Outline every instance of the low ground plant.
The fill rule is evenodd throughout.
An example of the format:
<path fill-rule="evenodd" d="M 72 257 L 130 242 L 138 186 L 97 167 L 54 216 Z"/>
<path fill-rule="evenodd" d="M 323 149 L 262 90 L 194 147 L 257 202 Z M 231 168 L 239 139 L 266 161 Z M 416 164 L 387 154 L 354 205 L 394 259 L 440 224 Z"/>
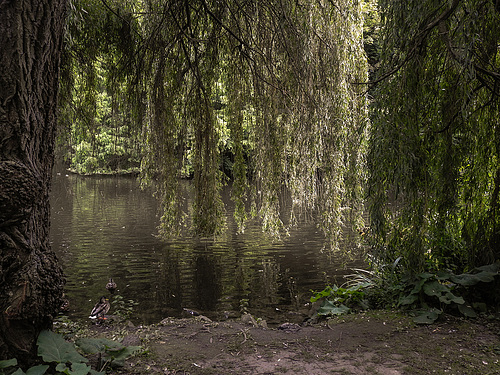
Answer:
<path fill-rule="evenodd" d="M 125 346 L 118 342 L 102 338 L 84 338 L 77 340 L 75 344 L 66 341 L 61 334 L 46 330 L 41 332 L 37 340 L 38 354 L 43 362 L 43 364 L 31 367 L 24 372 L 23 369 L 17 367 L 17 359 L 4 360 L 0 361 L 0 375 L 43 375 L 51 368 L 51 373 L 73 375 L 104 375 L 107 368 L 123 366 L 126 358 L 139 352 L 142 348 L 138 346 Z M 77 349 L 87 354 L 98 354 L 97 369 L 92 369 L 88 364 L 89 360 L 81 354 Z"/>
<path fill-rule="evenodd" d="M 477 315 L 488 311 L 488 306 L 494 303 L 490 295 L 490 300 L 485 300 L 480 291 L 493 285 L 497 280 L 500 273 L 500 262 L 476 268 L 467 273 L 457 274 L 447 271 L 425 272 L 410 276 L 398 274 L 396 270 L 397 262 L 392 267 L 384 269 L 391 271 L 387 273 L 358 269 L 342 287 L 328 286 L 323 291 L 313 292 L 311 303 L 321 302 L 316 315 L 323 316 L 331 316 L 345 314 L 354 310 L 374 308 L 391 308 L 395 307 L 408 311 L 413 317 L 414 323 L 425 324 L 430 324 L 436 321 L 443 312 L 451 313 L 473 318 Z"/>

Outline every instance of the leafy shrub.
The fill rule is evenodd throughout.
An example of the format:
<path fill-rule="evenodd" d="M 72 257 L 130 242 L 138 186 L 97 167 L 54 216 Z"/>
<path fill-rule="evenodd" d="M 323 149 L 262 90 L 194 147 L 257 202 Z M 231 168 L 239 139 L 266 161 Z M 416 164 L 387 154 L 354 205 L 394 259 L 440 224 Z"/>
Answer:
<path fill-rule="evenodd" d="M 450 272 L 440 271 L 433 273 L 421 273 L 412 278 L 407 278 L 402 281 L 404 287 L 399 299 L 399 305 L 416 308 L 414 322 L 426 324 L 433 323 L 445 309 L 451 310 L 456 309 L 463 315 L 467 317 L 476 317 L 477 315 L 475 308 L 480 308 L 480 306 L 464 299 L 465 294 L 473 299 L 474 294 L 471 289 L 481 283 L 490 283 L 494 281 L 495 277 L 499 275 L 500 265 L 498 262 L 493 264 L 484 266 L 473 269 L 471 272 L 456 275 Z"/>
<path fill-rule="evenodd" d="M 113 306 L 114 314 L 124 320 L 125 320 L 129 319 L 132 315 L 133 314 L 134 306 L 138 305 L 138 303 L 131 299 L 127 300 L 126 300 L 120 295 L 115 295 L 112 302 Z"/>
<path fill-rule="evenodd" d="M 142 347 L 138 346 L 132 346 L 128 347 L 118 342 L 103 338 L 98 339 L 88 338 L 82 338 L 76 341 L 76 345 L 87 354 L 100 354 L 104 363 L 98 367 L 106 368 L 108 364 L 112 367 L 123 367 L 125 363 L 125 359 L 139 351 Z"/>
<path fill-rule="evenodd" d="M 324 290 L 317 292 L 313 292 L 313 296 L 309 299 L 313 303 L 323 299 L 323 301 L 316 313 L 321 316 L 326 316 L 341 315 L 350 312 L 352 308 L 368 308 L 365 298 L 365 294 L 363 290 L 367 285 L 362 284 L 358 284 L 347 288 L 339 287 L 335 285 L 333 287 L 327 286 Z"/>
<path fill-rule="evenodd" d="M 108 365 L 113 366 L 123 366 L 126 358 L 136 353 L 141 348 L 137 346 L 127 347 L 117 342 L 106 339 L 91 339 L 89 338 L 77 340 L 77 344 L 84 352 L 92 354 L 98 354 L 104 359 L 105 363 L 98 366 L 102 372 L 94 370 L 87 364 L 88 359 L 82 356 L 77 350 L 75 345 L 63 339 L 62 335 L 49 331 L 42 331 L 37 340 L 38 354 L 43 360 L 45 364 L 32 367 L 25 372 L 21 368 L 16 369 L 13 367 L 17 366 L 17 359 L 4 360 L 0 361 L 0 375 L 43 375 L 49 368 L 51 364 L 55 365 L 55 370 L 57 374 L 77 375 L 105 375 L 103 371 Z"/>
<path fill-rule="evenodd" d="M 459 313 L 466 317 L 476 317 L 478 311 L 486 311 L 486 303 L 480 299 L 480 291 L 486 284 L 490 284 L 496 280 L 500 272 L 500 262 L 476 268 L 469 272 L 456 275 L 448 271 L 426 272 L 413 276 L 401 276 L 396 270 L 399 259 L 389 267 L 382 268 L 383 272 L 370 271 L 357 269 L 355 274 L 350 275 L 350 280 L 342 287 L 326 287 L 323 291 L 315 292 L 311 299 L 311 303 L 324 299 L 317 312 L 321 316 L 329 316 L 347 313 L 353 308 L 362 308 L 397 307 L 409 309 L 414 316 L 414 321 L 419 324 L 430 324 L 436 321 L 444 311 Z"/>

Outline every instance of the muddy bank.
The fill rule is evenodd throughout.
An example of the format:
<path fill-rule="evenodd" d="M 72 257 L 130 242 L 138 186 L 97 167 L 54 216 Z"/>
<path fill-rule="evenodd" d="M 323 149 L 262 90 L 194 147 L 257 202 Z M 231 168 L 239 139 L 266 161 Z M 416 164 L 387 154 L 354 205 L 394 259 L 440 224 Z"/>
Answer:
<path fill-rule="evenodd" d="M 417 326 L 406 316 L 390 311 L 377 311 L 350 315 L 306 326 L 291 325 L 263 327 L 239 320 L 220 322 L 212 322 L 199 317 L 187 319 L 165 319 L 159 324 L 135 327 L 131 326 L 119 328 L 115 325 L 92 327 L 91 334 L 122 340 L 128 345 L 142 345 L 148 350 L 145 354 L 129 359 L 125 367 L 115 371 L 121 374 L 330 374 L 500 374 L 500 325 L 497 319 L 469 320 L 448 316 L 429 326 Z"/>

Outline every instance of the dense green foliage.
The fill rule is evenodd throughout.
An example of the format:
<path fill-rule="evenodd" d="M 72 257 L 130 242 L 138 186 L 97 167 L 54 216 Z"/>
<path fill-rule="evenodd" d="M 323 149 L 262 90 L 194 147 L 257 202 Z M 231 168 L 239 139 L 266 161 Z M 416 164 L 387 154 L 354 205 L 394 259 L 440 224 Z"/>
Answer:
<path fill-rule="evenodd" d="M 79 173 L 105 173 L 113 171 L 131 171 L 139 169 L 141 145 L 139 137 L 140 128 L 134 118 L 132 104 L 129 100 L 128 86 L 133 72 L 127 64 L 129 53 L 133 53 L 133 46 L 137 42 L 130 33 L 130 24 L 133 20 L 110 16 L 105 3 L 98 1 L 89 1 L 84 3 L 70 2 L 72 6 L 69 15 L 64 53 L 61 86 L 61 107 L 59 119 L 61 130 L 59 140 L 59 147 L 73 170 Z M 102 37 L 104 32 L 108 37 Z"/>
<path fill-rule="evenodd" d="M 500 38 L 500 13 L 495 1 L 457 0 L 445 2 L 432 0 L 399 2 L 379 0 L 382 23 L 382 55 L 377 88 L 374 93 L 373 125 L 370 136 L 369 169 L 370 174 L 368 195 L 371 209 L 371 227 L 374 238 L 373 245 L 379 262 L 391 263 L 400 257 L 404 269 L 415 274 L 425 270 L 448 269 L 459 272 L 493 262 L 499 258 L 500 240 L 500 173 L 499 154 L 500 136 L 498 87 L 500 68 L 498 49 Z"/>
<path fill-rule="evenodd" d="M 399 261 L 391 266 L 387 273 L 379 270 L 368 270 L 356 269 L 354 274 L 348 276 L 348 281 L 340 287 L 335 285 L 313 293 L 310 301 L 317 306 L 316 313 L 317 317 L 340 315 L 359 310 L 397 308 L 407 310 L 413 317 L 414 322 L 421 324 L 430 324 L 435 322 L 442 313 L 455 314 L 467 317 L 477 317 L 479 313 L 488 313 L 488 306 L 498 304 L 498 296 L 493 295 L 490 291 L 498 286 L 500 271 L 500 262 L 475 268 L 469 272 L 456 275 L 449 271 L 440 270 L 434 273 L 426 272 L 414 275 L 398 271 Z"/>

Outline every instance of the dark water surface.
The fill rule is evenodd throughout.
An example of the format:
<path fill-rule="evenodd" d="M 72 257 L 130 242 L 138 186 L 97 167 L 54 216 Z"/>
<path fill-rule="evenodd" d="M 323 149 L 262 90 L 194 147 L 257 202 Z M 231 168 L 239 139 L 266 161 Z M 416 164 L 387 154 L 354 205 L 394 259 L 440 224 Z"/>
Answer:
<path fill-rule="evenodd" d="M 116 294 L 139 303 L 134 308 L 132 320 L 137 323 L 155 323 L 168 316 L 179 316 L 184 308 L 192 309 L 216 319 L 230 312 L 239 312 L 241 301 L 247 299 L 249 312 L 271 320 L 276 315 L 295 311 L 306 303 L 311 294 L 310 290 L 322 290 L 327 281 L 341 283 L 343 274 L 349 273 L 322 251 L 323 237 L 313 223 L 301 223 L 281 242 L 273 242 L 262 233 L 257 223 L 248 226 L 244 234 L 237 234 L 232 215 L 233 208 L 226 190 L 224 198 L 228 214 L 226 231 L 217 241 L 198 239 L 186 236 L 178 240 L 165 242 L 155 237 L 159 223 L 158 203 L 149 190 L 142 191 L 134 177 L 85 177 L 61 173 L 54 176 L 51 202 L 52 208 L 51 237 L 52 245 L 62 263 L 67 278 L 66 293 L 70 302 L 69 316 L 74 319 L 85 319 L 100 296 L 109 294 L 104 287 L 111 276 L 119 286 Z"/>

